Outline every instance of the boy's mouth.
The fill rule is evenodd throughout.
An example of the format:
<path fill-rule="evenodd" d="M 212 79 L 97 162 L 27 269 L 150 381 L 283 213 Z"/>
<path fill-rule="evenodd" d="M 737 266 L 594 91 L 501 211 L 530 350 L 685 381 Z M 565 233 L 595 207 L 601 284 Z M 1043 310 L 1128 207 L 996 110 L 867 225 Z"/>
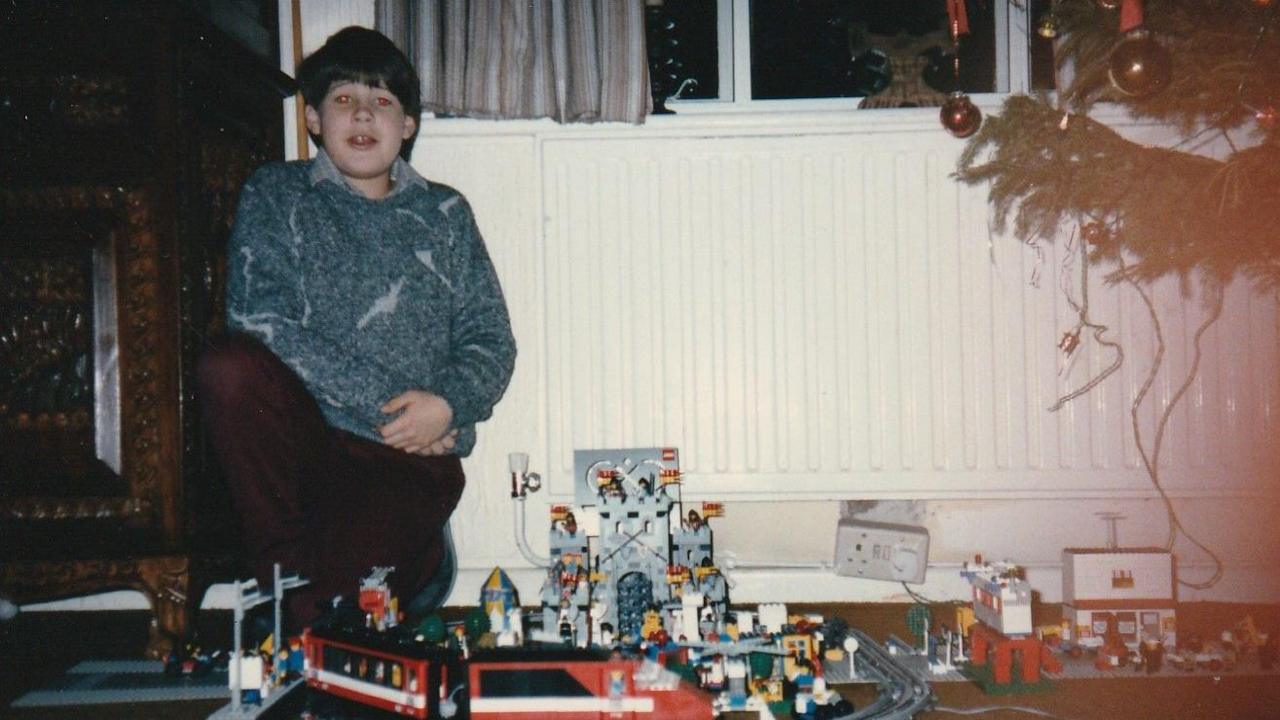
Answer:
<path fill-rule="evenodd" d="M 348 144 L 358 149 L 365 149 L 371 147 L 377 143 L 377 140 L 371 136 L 365 135 L 355 135 L 348 138 Z"/>

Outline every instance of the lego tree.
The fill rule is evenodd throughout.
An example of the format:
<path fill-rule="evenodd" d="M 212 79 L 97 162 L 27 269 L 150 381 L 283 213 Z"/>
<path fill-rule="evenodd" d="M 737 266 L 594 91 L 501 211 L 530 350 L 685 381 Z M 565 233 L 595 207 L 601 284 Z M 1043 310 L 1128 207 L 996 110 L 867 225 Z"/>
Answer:
<path fill-rule="evenodd" d="M 1181 584 L 1206 588 L 1220 579 L 1221 562 L 1182 527 L 1159 479 L 1159 455 L 1166 422 L 1197 374 L 1201 340 L 1222 312 L 1223 287 L 1237 277 L 1245 277 L 1259 294 L 1274 295 L 1280 286 L 1280 90 L 1279 0 L 1054 0 L 1034 19 L 1038 33 L 1055 41 L 1056 94 L 1014 95 L 970 138 L 958 163 L 956 178 L 968 184 L 987 183 L 996 229 L 1027 243 L 1075 241 L 1082 257 L 1083 289 L 1079 325 L 1058 344 L 1069 355 L 1087 328 L 1098 342 L 1115 350 L 1115 362 L 1081 387 L 1063 396 L 1051 411 L 1084 394 L 1120 367 L 1124 351 L 1088 313 L 1088 274 L 1093 268 L 1111 285 L 1124 283 L 1143 297 L 1155 327 L 1157 345 L 1146 382 L 1133 401 L 1133 431 L 1149 477 L 1164 500 L 1170 519 L 1168 550 L 1179 531 L 1213 558 L 1218 568 L 1208 581 Z M 1136 415 L 1163 362 L 1164 343 L 1149 292 L 1150 283 L 1168 276 L 1179 279 L 1187 296 L 1197 290 L 1206 307 L 1205 321 L 1194 332 L 1195 356 L 1189 372 L 1158 419 L 1154 435 L 1144 444 Z M 1118 116 L 1117 109 L 1143 122 L 1164 125 L 1169 142 L 1154 146 L 1133 140 L 1097 118 Z"/>
<path fill-rule="evenodd" d="M 931 617 L 929 608 L 925 605 L 917 603 L 910 606 L 906 614 L 906 624 L 909 632 L 923 650 L 927 651 Z"/>

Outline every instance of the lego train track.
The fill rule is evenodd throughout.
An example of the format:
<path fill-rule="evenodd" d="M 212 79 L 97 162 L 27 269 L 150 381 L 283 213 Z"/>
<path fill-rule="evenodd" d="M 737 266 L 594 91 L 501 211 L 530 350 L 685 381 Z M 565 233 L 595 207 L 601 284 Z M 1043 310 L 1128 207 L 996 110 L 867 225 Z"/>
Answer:
<path fill-rule="evenodd" d="M 910 720 L 918 714 L 931 708 L 936 700 L 929 683 L 910 668 L 900 662 L 887 650 L 864 632 L 851 628 L 848 633 L 858 641 L 857 655 L 860 671 L 875 678 L 880 689 L 879 696 L 875 701 L 852 713 L 835 720 Z M 896 638 L 890 638 L 891 645 Z"/>

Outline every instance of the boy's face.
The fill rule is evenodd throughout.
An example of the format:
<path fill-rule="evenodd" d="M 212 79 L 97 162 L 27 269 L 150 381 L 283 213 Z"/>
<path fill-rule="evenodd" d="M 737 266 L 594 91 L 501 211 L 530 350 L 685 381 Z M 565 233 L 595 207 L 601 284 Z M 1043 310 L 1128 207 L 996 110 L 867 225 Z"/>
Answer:
<path fill-rule="evenodd" d="M 403 142 L 414 134 L 417 120 L 406 115 L 400 102 L 390 90 L 354 82 L 339 82 L 331 87 L 318 108 L 308 105 L 305 111 L 308 130 L 320 137 L 324 148 L 338 169 L 354 187 L 368 197 L 375 199 L 385 196 L 390 191 L 390 170 L 399 154 Z"/>

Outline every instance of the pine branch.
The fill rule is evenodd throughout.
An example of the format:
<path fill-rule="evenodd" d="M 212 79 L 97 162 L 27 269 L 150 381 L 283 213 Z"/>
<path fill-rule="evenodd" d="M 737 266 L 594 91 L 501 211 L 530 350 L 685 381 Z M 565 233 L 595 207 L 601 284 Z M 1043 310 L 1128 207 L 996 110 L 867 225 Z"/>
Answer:
<path fill-rule="evenodd" d="M 1147 0 L 1145 25 L 1173 55 L 1173 79 L 1163 91 L 1147 98 L 1125 97 L 1113 89 L 1108 76 L 1111 51 L 1121 39 L 1115 13 L 1102 10 L 1095 0 L 1060 0 L 1054 10 L 1063 33 L 1056 61 L 1075 72 L 1055 107 L 1048 96 L 1011 96 L 998 115 L 988 118 L 963 151 L 955 177 L 968 184 L 987 183 L 997 231 L 1009 229 L 1022 241 L 1056 238 L 1062 228 L 1086 218 L 1107 224 L 1111 242 L 1093 249 L 1091 261 L 1114 260 L 1122 254 L 1133 260 L 1109 278 L 1149 281 L 1174 273 L 1185 280 L 1198 271 L 1210 282 L 1224 283 L 1240 272 L 1265 291 L 1280 288 L 1280 129 L 1272 127 L 1251 135 L 1249 147 L 1237 148 L 1225 131 L 1247 136 L 1240 123 L 1252 122 L 1258 107 L 1280 107 L 1280 42 L 1275 31 L 1276 6 L 1260 9 L 1247 0 Z M 1131 141 L 1086 115 L 1098 102 L 1120 102 L 1135 115 L 1168 123 L 1181 139 L 1167 147 L 1151 147 Z M 1228 138 L 1230 151 L 1217 160 L 1187 150 L 1208 129 Z"/>

